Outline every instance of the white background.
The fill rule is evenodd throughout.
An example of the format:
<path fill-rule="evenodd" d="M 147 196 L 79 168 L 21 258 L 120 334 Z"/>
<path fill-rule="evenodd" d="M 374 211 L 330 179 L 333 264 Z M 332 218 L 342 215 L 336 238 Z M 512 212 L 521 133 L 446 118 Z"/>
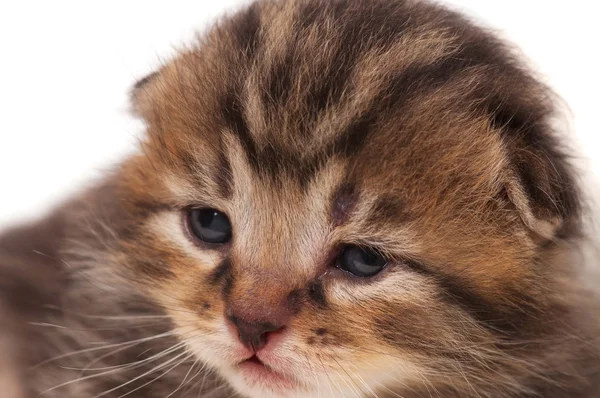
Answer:
<path fill-rule="evenodd" d="M 0 228 L 18 219 L 35 217 L 47 211 L 51 205 L 93 180 L 135 147 L 142 125 L 127 115 L 127 92 L 132 84 L 174 53 L 174 48 L 191 39 L 195 30 L 202 29 L 210 20 L 241 3 L 240 0 L 196 1 L 15 1 L 1 0 L 0 9 Z M 452 7 L 464 10 L 500 32 L 520 47 L 547 80 L 570 106 L 576 137 L 589 161 L 586 169 L 600 174 L 600 139 L 597 124 L 600 89 L 600 65 L 597 58 L 600 52 L 600 14 L 595 0 L 548 1 L 538 0 L 448 0 Z"/>

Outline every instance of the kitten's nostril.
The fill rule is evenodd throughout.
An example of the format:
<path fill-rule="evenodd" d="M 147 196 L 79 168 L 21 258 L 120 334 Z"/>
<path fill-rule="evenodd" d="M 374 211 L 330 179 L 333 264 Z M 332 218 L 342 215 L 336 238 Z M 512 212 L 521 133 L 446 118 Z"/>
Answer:
<path fill-rule="evenodd" d="M 280 330 L 284 327 L 265 322 L 247 322 L 236 316 L 228 314 L 228 319 L 232 322 L 236 329 L 240 340 L 247 348 L 255 352 L 257 352 L 265 346 L 268 340 L 269 333 L 275 332 Z"/>

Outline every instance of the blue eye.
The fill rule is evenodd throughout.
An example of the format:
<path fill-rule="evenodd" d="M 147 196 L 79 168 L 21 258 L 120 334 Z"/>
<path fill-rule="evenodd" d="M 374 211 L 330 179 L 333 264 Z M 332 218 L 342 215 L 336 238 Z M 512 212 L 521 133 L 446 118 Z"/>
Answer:
<path fill-rule="evenodd" d="M 207 243 L 222 244 L 229 242 L 232 236 L 232 229 L 231 224 L 227 216 L 223 213 L 214 209 L 207 208 L 203 209 L 193 209 L 189 210 L 188 215 L 189 224 L 191 232 L 200 240 Z"/>
<path fill-rule="evenodd" d="M 370 277 L 375 275 L 381 271 L 387 265 L 387 261 L 381 254 L 374 250 L 364 249 L 357 246 L 346 246 L 338 258 L 336 267 L 360 277 Z"/>

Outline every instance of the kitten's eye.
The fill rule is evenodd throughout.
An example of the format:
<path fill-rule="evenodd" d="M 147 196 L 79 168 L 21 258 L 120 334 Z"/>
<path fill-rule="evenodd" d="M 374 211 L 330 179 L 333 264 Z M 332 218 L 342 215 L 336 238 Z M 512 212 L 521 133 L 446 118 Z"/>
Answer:
<path fill-rule="evenodd" d="M 348 246 L 342 252 L 337 261 L 337 266 L 341 269 L 360 277 L 370 277 L 375 275 L 381 271 L 387 264 L 387 260 L 380 254 L 376 251 L 362 248 L 355 246 Z"/>
<path fill-rule="evenodd" d="M 204 242 L 218 244 L 227 243 L 231 238 L 232 234 L 232 230 L 230 222 L 227 216 L 223 213 L 217 210 L 208 208 L 209 209 L 190 209 L 188 215 L 190 228 L 194 235 Z"/>

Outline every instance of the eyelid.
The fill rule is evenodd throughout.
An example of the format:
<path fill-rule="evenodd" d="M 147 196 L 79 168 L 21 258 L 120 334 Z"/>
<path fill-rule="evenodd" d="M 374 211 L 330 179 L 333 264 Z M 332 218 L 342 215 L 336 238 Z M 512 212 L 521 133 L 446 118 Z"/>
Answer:
<path fill-rule="evenodd" d="M 352 242 L 347 242 L 341 243 L 336 246 L 338 251 L 336 256 L 334 259 L 334 265 L 337 265 L 339 257 L 342 252 L 344 247 L 354 245 L 366 249 L 375 251 L 384 257 L 387 261 L 385 268 L 401 265 L 407 266 L 412 271 L 422 274 L 426 274 L 430 275 L 434 273 L 424 262 L 415 258 L 400 254 L 391 253 L 380 246 L 383 245 L 375 245 L 367 243 L 363 241 L 356 241 Z M 382 272 L 386 270 L 382 270 Z"/>
<path fill-rule="evenodd" d="M 353 243 L 349 243 L 363 248 L 375 251 L 384 257 L 388 262 L 387 263 L 404 265 L 415 271 L 420 273 L 429 274 L 434 273 L 431 271 L 431 267 L 428 267 L 425 262 L 414 257 L 411 257 L 404 254 L 391 253 L 383 248 L 383 244 L 370 244 L 363 242 L 357 242 Z"/>
<path fill-rule="evenodd" d="M 375 284 L 387 277 L 389 272 L 393 272 L 398 269 L 402 270 L 404 265 L 404 272 L 415 272 L 421 275 L 432 275 L 433 273 L 430 269 L 414 259 L 410 259 L 406 257 L 394 256 L 385 256 L 388 262 L 381 271 L 373 276 L 367 278 L 356 276 L 335 266 L 328 269 L 321 277 L 323 279 L 331 279 L 339 280 L 354 284 L 367 285 Z M 335 258 L 337 263 L 337 259 L 339 256 Z"/>
<path fill-rule="evenodd" d="M 223 213 L 229 217 L 229 213 L 225 210 L 223 206 L 218 206 L 218 205 L 214 203 L 209 203 L 207 200 L 206 202 L 200 201 L 195 201 L 197 202 L 189 203 L 180 207 L 181 212 L 182 211 L 189 211 L 195 209 L 208 209 L 208 208 L 216 210 L 222 213 Z"/>
<path fill-rule="evenodd" d="M 386 277 L 387 273 L 394 267 L 394 262 L 388 262 L 382 270 L 378 273 L 372 276 L 368 277 L 363 277 L 355 275 L 336 266 L 329 269 L 326 273 L 321 276 L 322 279 L 327 279 L 331 278 L 357 284 L 362 284 L 367 285 L 376 283 L 382 279 Z"/>
<path fill-rule="evenodd" d="M 364 241 L 346 241 L 348 242 L 343 242 L 336 245 L 337 251 L 336 262 L 342 252 L 343 252 L 344 248 L 351 246 L 355 246 L 365 250 L 373 251 L 385 258 L 389 262 L 395 262 L 394 260 L 395 256 L 388 253 L 384 250 L 378 245 L 371 244 Z"/>

